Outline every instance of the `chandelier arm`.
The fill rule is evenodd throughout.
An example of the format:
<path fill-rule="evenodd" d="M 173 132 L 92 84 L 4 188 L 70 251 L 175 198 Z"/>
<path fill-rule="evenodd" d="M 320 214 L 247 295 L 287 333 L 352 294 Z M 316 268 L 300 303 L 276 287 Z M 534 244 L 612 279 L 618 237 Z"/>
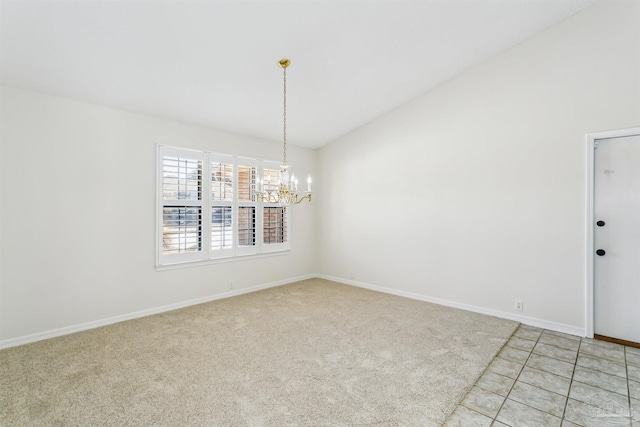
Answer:
<path fill-rule="evenodd" d="M 299 204 L 305 200 L 311 202 L 312 198 L 312 194 L 308 193 L 304 196 L 300 197 L 297 193 L 291 193 L 285 190 L 270 190 L 263 193 L 258 193 L 257 197 L 260 201 L 272 204 L 282 204 L 286 205 L 295 204 Z"/>
<path fill-rule="evenodd" d="M 296 193 L 295 197 L 295 201 L 292 202 L 292 204 L 299 204 L 305 200 L 306 198 L 310 203 L 311 201 L 311 194 L 307 194 L 307 195 L 300 198 L 299 199 Z"/>

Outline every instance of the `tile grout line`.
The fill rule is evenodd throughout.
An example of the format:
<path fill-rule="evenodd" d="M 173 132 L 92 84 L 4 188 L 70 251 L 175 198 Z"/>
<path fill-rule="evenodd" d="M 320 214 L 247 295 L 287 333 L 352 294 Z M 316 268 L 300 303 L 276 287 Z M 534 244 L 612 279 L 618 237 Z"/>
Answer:
<path fill-rule="evenodd" d="M 561 418 L 561 425 L 565 419 L 566 411 L 568 404 L 569 398 L 573 384 L 577 365 L 577 361 L 580 354 L 580 352 L 582 345 L 583 340 L 581 336 L 580 339 L 578 347 L 576 354 L 576 358 L 574 362 L 571 378 L 570 379 L 569 388 L 567 391 L 567 393 L 564 406 L 563 411 Z"/>
<path fill-rule="evenodd" d="M 627 397 L 629 408 L 629 418 L 630 422 L 629 426 L 633 426 L 634 422 L 634 418 L 633 414 L 631 398 L 630 381 L 628 366 L 627 355 L 627 347 L 623 346 L 624 357 L 627 388 Z"/>
<path fill-rule="evenodd" d="M 556 394 L 565 398 L 565 403 L 562 415 L 559 417 L 544 410 L 542 410 L 522 402 L 523 405 L 533 409 L 547 414 L 560 419 L 560 423 L 564 422 L 564 417 L 567 403 L 569 398 L 569 393 L 573 382 L 573 378 L 577 364 L 577 360 L 580 348 L 582 342 L 582 338 L 580 336 L 580 343 L 576 352 L 576 356 L 574 360 L 573 366 L 572 375 L 570 379 L 569 388 L 566 395 L 552 391 L 550 391 L 536 385 L 529 384 L 530 385 L 537 388 Z M 531 351 L 529 357 L 534 354 L 552 359 L 557 361 L 564 362 L 564 360 L 554 357 L 538 353 L 534 353 L 535 346 L 537 345 L 539 341 L 547 330 L 543 329 L 534 346 Z M 554 344 L 553 344 L 540 343 L 546 345 L 552 346 L 561 349 L 565 349 Z M 542 370 L 542 372 L 552 373 L 547 371 Z M 522 371 L 526 365 L 526 361 L 524 365 Z M 528 384 L 528 383 L 523 381 L 523 384 Z M 527 357 L 527 362 L 529 359 Z"/>
<path fill-rule="evenodd" d="M 478 414 L 488 416 L 472 408 L 470 408 L 464 405 L 463 402 L 466 395 L 470 393 L 473 387 L 479 387 L 481 390 L 492 393 L 492 392 L 481 387 L 477 386 L 477 382 L 488 372 L 493 372 L 489 371 L 489 367 L 498 356 L 501 351 L 507 346 L 509 342 L 515 336 L 515 334 L 522 324 L 523 323 L 519 323 L 519 325 L 512 334 L 507 340 L 498 353 L 496 353 L 493 359 L 474 383 L 469 391 L 464 395 L 462 400 L 458 404 L 458 406 L 461 406 Z M 499 408 L 498 411 L 494 417 L 487 417 L 491 419 L 492 424 L 497 421 L 496 418 L 499 412 L 507 398 L 505 395 L 502 403 Z M 507 397 L 515 384 L 516 379 L 507 392 Z M 449 416 L 445 422 L 453 416 L 453 411 Z M 520 373 L 524 368 L 524 364 L 523 367 L 518 374 L 518 378 Z M 541 331 L 540 335 L 541 337 L 542 333 Z M 530 357 L 532 349 L 529 356 Z M 502 375 L 497 373 L 496 373 L 498 375 Z M 508 359 L 504 359 L 508 361 Z M 455 408 L 454 411 L 455 413 Z"/>
<path fill-rule="evenodd" d="M 505 403 L 518 380 L 526 364 L 533 353 L 533 350 L 537 344 L 545 329 L 542 329 L 535 342 L 535 343 L 530 351 L 519 372 L 504 398 L 502 403 L 498 409 L 495 416 L 493 417 L 492 424 L 496 422 L 501 422 L 497 418 Z M 505 345 L 506 346 L 511 339 L 515 334 L 515 332 Z"/>
<path fill-rule="evenodd" d="M 566 418 L 571 391 L 574 384 L 581 383 L 575 379 L 579 356 L 583 350 L 588 348 L 591 343 L 586 342 L 584 337 L 576 337 L 578 345 L 572 365 L 572 371 L 569 380 L 569 385 L 566 394 L 558 393 L 524 381 L 521 383 L 561 396 L 565 398 L 562 414 L 558 416 L 544 410 L 516 400 L 524 406 L 559 419 L 561 426 L 565 421 L 572 422 Z M 517 329 L 507 341 L 503 347 L 507 347 L 516 350 L 527 351 L 521 348 L 509 344 L 515 338 L 527 341 L 534 343 L 533 344 L 515 377 L 512 384 L 506 391 L 506 396 L 502 396 L 502 401 L 493 417 L 488 417 L 492 425 L 496 423 L 502 423 L 498 418 L 501 411 L 504 407 L 515 387 L 517 383 L 521 381 L 522 372 L 533 355 L 538 353 L 533 352 L 537 345 L 541 343 L 541 339 L 545 334 L 546 329 L 541 329 L 535 340 L 528 337 L 523 337 L 516 335 Z M 629 426 L 634 425 L 634 420 L 632 407 L 631 386 L 631 379 L 629 375 L 628 351 L 626 346 L 622 345 L 624 369 L 625 369 L 627 399 L 629 410 L 628 414 L 630 422 Z M 619 363 L 617 359 L 612 360 L 608 357 L 587 354 L 590 357 L 599 358 L 612 363 Z M 620 394 L 607 389 L 598 384 L 592 386 L 604 390 L 612 393 Z M 570 363 L 563 359 L 559 359 L 553 356 L 542 355 L 561 362 Z M 584 368 L 597 372 L 617 376 L 598 369 Z M 544 344 L 562 349 L 565 349 L 565 347 L 554 344 Z M 478 386 L 481 389 L 487 392 L 496 393 L 491 391 Z M 510 359 L 504 359 L 510 362 L 521 364 Z M 472 408 L 466 408 L 472 411 L 482 414 Z M 489 371 L 487 367 L 481 376 Z M 496 373 L 498 376 L 503 374 Z M 542 372 L 548 372 L 543 369 Z"/>

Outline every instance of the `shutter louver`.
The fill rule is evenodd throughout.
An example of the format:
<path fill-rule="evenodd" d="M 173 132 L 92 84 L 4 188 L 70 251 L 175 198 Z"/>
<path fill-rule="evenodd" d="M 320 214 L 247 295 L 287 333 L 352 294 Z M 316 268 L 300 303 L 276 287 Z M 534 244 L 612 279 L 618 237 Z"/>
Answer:
<path fill-rule="evenodd" d="M 251 166 L 238 166 L 238 200 L 244 202 L 255 202 L 256 172 L 256 168 Z"/>
<path fill-rule="evenodd" d="M 270 244 L 283 243 L 287 242 L 287 208 L 283 207 L 264 207 L 263 232 L 263 242 L 266 244 Z"/>
<path fill-rule="evenodd" d="M 256 244 L 255 232 L 256 228 L 256 209 L 254 206 L 238 207 L 238 242 L 239 246 L 255 246 Z"/>
<path fill-rule="evenodd" d="M 211 175 L 212 179 L 211 186 L 211 201 L 233 201 L 233 165 L 219 162 L 211 162 Z"/>
<path fill-rule="evenodd" d="M 222 207 L 212 207 L 211 232 L 211 250 L 232 249 L 233 240 L 232 229 L 232 206 L 224 206 Z"/>
<path fill-rule="evenodd" d="M 202 200 L 202 161 L 193 159 L 165 156 L 163 159 L 163 173 L 162 188 L 163 200 Z"/>
<path fill-rule="evenodd" d="M 189 252 L 199 252 L 202 248 L 202 232 L 201 227 L 202 211 L 199 207 L 183 206 L 165 206 L 163 209 L 163 230 L 162 234 L 163 254 L 173 254 Z"/>

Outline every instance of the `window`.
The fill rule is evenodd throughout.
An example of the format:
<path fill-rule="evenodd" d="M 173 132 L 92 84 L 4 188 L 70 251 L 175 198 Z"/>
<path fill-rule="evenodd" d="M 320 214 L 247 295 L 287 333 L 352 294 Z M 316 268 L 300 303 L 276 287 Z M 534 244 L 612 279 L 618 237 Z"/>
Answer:
<path fill-rule="evenodd" d="M 261 175 L 266 189 L 276 189 L 278 184 L 278 163 L 183 149 L 159 145 L 158 156 L 158 265 L 228 258 L 289 250 L 288 208 L 259 201 L 255 195 L 257 179 Z"/>

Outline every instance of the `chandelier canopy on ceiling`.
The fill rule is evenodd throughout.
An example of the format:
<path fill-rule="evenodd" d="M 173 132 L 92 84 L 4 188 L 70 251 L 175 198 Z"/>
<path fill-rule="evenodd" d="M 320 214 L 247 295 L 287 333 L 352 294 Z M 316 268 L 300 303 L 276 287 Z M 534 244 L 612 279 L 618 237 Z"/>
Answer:
<path fill-rule="evenodd" d="M 287 106 L 286 102 L 287 98 L 286 72 L 291 62 L 287 59 L 281 59 L 278 64 L 283 70 L 283 161 L 280 166 L 279 177 L 279 181 L 276 189 L 271 190 L 269 185 L 265 186 L 265 183 L 258 178 L 258 188 L 257 195 L 258 199 L 264 202 L 276 204 L 283 206 L 300 203 L 305 199 L 310 202 L 312 193 L 311 188 L 311 176 L 309 175 L 307 179 L 307 191 L 303 193 L 298 193 L 298 178 L 292 173 L 290 173 L 286 155 L 287 143 Z"/>

